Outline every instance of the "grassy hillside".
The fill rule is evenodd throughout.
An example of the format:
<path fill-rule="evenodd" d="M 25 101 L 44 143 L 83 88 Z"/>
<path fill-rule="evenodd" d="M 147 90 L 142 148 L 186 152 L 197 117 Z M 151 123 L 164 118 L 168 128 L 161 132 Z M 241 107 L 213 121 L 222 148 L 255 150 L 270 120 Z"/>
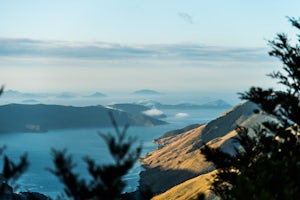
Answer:
<path fill-rule="evenodd" d="M 151 191 L 156 195 L 153 199 L 159 200 L 180 199 L 193 199 L 198 192 L 201 191 L 209 195 L 209 181 L 213 172 L 214 168 L 212 164 L 205 161 L 205 157 L 201 153 L 199 149 L 205 144 L 208 144 L 213 147 L 220 147 L 225 151 L 232 153 L 234 153 L 234 147 L 237 145 L 232 141 L 236 134 L 235 128 L 239 125 L 254 125 L 257 121 L 261 121 L 266 117 L 254 114 L 253 110 L 257 108 L 255 104 L 248 102 L 237 106 L 221 115 L 216 119 L 207 124 L 177 135 L 158 139 L 158 142 L 164 147 L 148 154 L 141 162 L 146 169 L 141 175 L 140 187 L 141 191 Z"/>

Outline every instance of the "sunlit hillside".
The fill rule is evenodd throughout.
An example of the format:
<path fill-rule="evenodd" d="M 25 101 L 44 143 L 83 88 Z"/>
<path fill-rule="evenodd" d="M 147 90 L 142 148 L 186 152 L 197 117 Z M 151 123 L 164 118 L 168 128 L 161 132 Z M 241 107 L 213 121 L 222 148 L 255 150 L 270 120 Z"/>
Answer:
<path fill-rule="evenodd" d="M 214 168 L 212 164 L 205 161 L 205 157 L 201 154 L 200 149 L 203 144 L 207 144 L 212 147 L 221 147 L 222 150 L 229 153 L 234 153 L 234 148 L 238 148 L 237 144 L 232 140 L 236 135 L 235 129 L 237 125 L 252 126 L 266 119 L 265 116 L 256 114 L 252 111 L 257 108 L 255 104 L 248 102 L 239 105 L 228 111 L 206 125 L 202 125 L 192 130 L 177 135 L 159 139 L 158 143 L 163 146 L 162 148 L 150 153 L 142 160 L 142 164 L 147 170 L 141 174 L 140 188 L 145 190 L 149 189 L 156 195 L 153 199 L 167 200 L 168 199 L 183 199 L 194 198 L 200 191 L 205 193 L 208 197 L 210 194 L 209 187 Z"/>

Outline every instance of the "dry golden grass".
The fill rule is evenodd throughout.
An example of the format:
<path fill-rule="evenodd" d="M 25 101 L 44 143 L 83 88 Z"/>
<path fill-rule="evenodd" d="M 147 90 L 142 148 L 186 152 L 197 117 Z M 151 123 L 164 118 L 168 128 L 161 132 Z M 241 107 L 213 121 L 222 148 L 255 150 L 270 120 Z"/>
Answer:
<path fill-rule="evenodd" d="M 209 164 L 205 162 L 204 157 L 198 149 L 193 150 L 193 145 L 199 144 L 199 139 L 202 131 L 206 125 L 202 125 L 202 126 L 177 136 L 173 136 L 173 138 L 169 138 L 172 142 L 167 145 L 161 149 L 152 152 L 141 161 L 141 164 L 146 167 L 150 167 L 153 168 L 158 167 L 163 170 L 173 169 L 178 170 L 188 170 L 192 172 L 198 173 L 209 166 Z"/>
<path fill-rule="evenodd" d="M 163 193 L 152 198 L 152 200 L 189 200 L 196 199 L 197 197 L 200 193 L 204 193 L 207 198 L 211 193 L 210 188 L 213 174 L 215 174 L 215 171 L 212 172 L 208 173 L 194 178 L 186 181 L 174 187 Z"/>
<path fill-rule="evenodd" d="M 142 159 L 141 164 L 147 168 L 147 170 L 141 174 L 141 182 L 140 186 L 150 190 L 156 194 L 161 194 L 154 197 L 153 200 L 183 200 L 196 198 L 199 193 L 202 192 L 208 195 L 209 193 L 210 182 L 215 171 L 211 172 L 213 169 L 213 165 L 205 160 L 205 156 L 201 154 L 200 148 L 206 141 L 208 145 L 214 148 L 221 147 L 222 150 L 229 153 L 234 153 L 236 145 L 233 139 L 238 133 L 234 130 L 237 124 L 244 126 L 252 125 L 264 119 L 261 115 L 253 115 L 254 104 L 246 103 L 236 107 L 217 118 L 206 125 L 202 125 L 197 128 L 175 136 L 171 136 L 160 140 L 159 143 L 164 145 L 164 147 L 158 150 L 152 152 Z"/>
<path fill-rule="evenodd" d="M 205 126 L 204 125 L 197 128 L 179 135 L 169 138 L 172 142 L 168 144 L 161 149 L 152 152 L 141 161 L 142 165 L 149 169 L 141 174 L 142 186 L 144 182 L 155 194 L 160 193 L 165 191 L 176 185 L 181 183 L 189 179 L 193 178 L 197 176 L 204 171 L 211 167 L 211 163 L 205 162 L 204 156 L 200 152 L 198 148 L 194 149 L 194 145 L 198 144 L 200 136 Z"/>

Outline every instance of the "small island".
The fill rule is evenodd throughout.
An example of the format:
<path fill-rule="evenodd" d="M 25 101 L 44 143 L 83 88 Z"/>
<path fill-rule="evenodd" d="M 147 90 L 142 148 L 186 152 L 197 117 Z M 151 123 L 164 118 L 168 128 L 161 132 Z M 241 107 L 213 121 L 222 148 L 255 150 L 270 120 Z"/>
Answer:
<path fill-rule="evenodd" d="M 132 93 L 132 94 L 137 95 L 159 95 L 163 94 L 159 92 L 154 90 L 146 89 L 141 89 L 143 90 L 138 90 Z"/>

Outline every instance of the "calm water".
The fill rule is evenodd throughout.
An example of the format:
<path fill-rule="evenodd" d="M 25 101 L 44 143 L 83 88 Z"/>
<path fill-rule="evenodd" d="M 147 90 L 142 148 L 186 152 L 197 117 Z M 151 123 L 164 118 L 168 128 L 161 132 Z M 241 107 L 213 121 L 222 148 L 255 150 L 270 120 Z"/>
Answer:
<path fill-rule="evenodd" d="M 60 149 L 67 149 L 69 153 L 73 154 L 75 160 L 78 165 L 76 169 L 80 173 L 82 177 L 88 177 L 87 173 L 85 169 L 86 166 L 82 159 L 86 155 L 97 160 L 98 163 L 104 163 L 104 161 L 110 160 L 106 145 L 98 135 L 98 131 L 105 133 L 109 132 L 114 133 L 113 129 L 107 128 L 102 129 L 86 129 L 64 130 L 56 130 L 45 133 L 26 133 L 4 134 L 0 134 L 0 145 L 8 145 L 5 153 L 15 160 L 19 158 L 22 153 L 27 152 L 29 156 L 30 166 L 24 175 L 18 180 L 19 190 L 37 191 L 48 195 L 54 197 L 63 191 L 62 185 L 58 182 L 57 178 L 45 169 L 48 168 L 53 168 L 51 157 L 51 148 Z M 203 123 L 207 122 L 221 114 L 225 109 L 203 109 L 199 110 L 163 110 L 168 117 L 166 120 L 170 123 L 167 125 L 152 127 L 130 127 L 127 134 L 138 138 L 138 143 L 142 143 L 143 150 L 142 155 L 144 155 L 148 152 L 156 149 L 156 145 L 152 143 L 153 139 L 157 138 L 166 132 L 175 129 L 180 128 L 193 123 Z M 134 191 L 138 185 L 139 174 L 142 169 L 137 162 L 134 167 L 126 177 L 127 185 L 126 191 Z M 179 112 L 188 113 L 187 117 L 179 118 L 174 116 Z"/>

